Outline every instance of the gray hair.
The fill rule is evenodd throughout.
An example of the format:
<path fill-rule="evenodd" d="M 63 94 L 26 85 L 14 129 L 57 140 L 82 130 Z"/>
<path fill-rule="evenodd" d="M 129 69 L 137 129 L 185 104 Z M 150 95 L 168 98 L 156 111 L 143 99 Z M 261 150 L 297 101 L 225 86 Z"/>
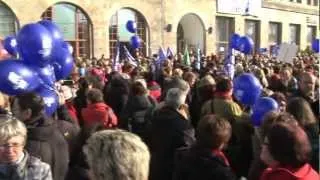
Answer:
<path fill-rule="evenodd" d="M 187 93 L 179 88 L 172 88 L 170 89 L 169 89 L 166 95 L 165 102 L 166 105 L 168 106 L 176 109 L 180 107 L 180 105 L 184 104 L 186 99 Z"/>
<path fill-rule="evenodd" d="M 148 180 L 149 168 L 150 154 L 148 148 L 142 141 L 139 137 L 129 132 L 121 130 L 105 130 L 94 133 L 88 140 L 87 144 L 84 148 L 84 153 L 86 154 L 89 164 L 92 169 L 95 179 L 100 180 L 106 180 L 104 179 L 113 180 Z"/>
<path fill-rule="evenodd" d="M 14 117 L 10 115 L 0 115 L 0 142 L 5 142 L 9 140 L 9 139 L 13 137 L 20 136 L 24 138 L 24 143 L 25 143 L 27 136 L 27 131 L 26 127 L 23 122 L 20 121 Z"/>

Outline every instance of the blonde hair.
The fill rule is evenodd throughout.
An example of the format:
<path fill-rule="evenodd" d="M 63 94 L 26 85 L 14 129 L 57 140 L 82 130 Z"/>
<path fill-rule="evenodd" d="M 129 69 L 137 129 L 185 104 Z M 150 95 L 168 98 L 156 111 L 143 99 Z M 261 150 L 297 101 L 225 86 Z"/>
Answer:
<path fill-rule="evenodd" d="M 148 180 L 149 168 L 150 154 L 148 148 L 142 141 L 139 137 L 129 132 L 121 130 L 105 130 L 94 133 L 88 140 L 87 144 L 84 148 L 84 151 L 87 157 L 89 165 L 92 169 L 94 175 L 97 180 L 106 180 L 104 179 L 113 180 Z"/>
<path fill-rule="evenodd" d="M 27 131 L 26 127 L 23 122 L 22 122 L 15 118 L 9 115 L 0 115 L 0 142 L 5 142 L 9 140 L 9 139 L 13 137 L 20 136 L 24 138 L 24 142 L 26 141 L 27 135 Z"/>

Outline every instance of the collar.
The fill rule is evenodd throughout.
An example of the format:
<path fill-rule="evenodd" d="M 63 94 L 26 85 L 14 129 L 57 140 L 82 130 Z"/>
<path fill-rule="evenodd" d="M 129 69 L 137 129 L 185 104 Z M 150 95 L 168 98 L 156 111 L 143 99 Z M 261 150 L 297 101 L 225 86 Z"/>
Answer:
<path fill-rule="evenodd" d="M 218 98 L 229 100 L 232 100 L 232 96 L 230 92 L 228 91 L 226 92 L 215 92 L 214 96 Z"/>

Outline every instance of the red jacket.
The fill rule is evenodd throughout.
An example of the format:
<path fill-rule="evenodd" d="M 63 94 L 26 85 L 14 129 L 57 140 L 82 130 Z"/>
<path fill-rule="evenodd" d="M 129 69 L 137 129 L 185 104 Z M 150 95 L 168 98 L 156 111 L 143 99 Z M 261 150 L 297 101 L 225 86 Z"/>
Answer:
<path fill-rule="evenodd" d="M 96 123 L 102 123 L 106 129 L 107 128 L 108 128 L 117 126 L 118 122 L 118 120 L 112 109 L 107 105 L 105 103 L 99 102 L 101 103 L 90 104 L 85 108 L 82 109 L 81 113 L 83 118 L 84 126 L 88 127 Z"/>
<path fill-rule="evenodd" d="M 73 104 L 73 102 L 66 102 L 65 104 L 70 116 L 71 116 L 71 117 L 75 122 L 76 123 L 79 125 L 78 119 L 77 116 L 77 111 Z"/>
<path fill-rule="evenodd" d="M 312 168 L 309 164 L 306 164 L 297 170 L 293 170 L 292 168 L 284 168 L 280 167 L 274 168 L 269 168 L 265 169 L 261 177 L 261 180 L 319 180 L 320 178 L 318 173 L 314 170 Z"/>

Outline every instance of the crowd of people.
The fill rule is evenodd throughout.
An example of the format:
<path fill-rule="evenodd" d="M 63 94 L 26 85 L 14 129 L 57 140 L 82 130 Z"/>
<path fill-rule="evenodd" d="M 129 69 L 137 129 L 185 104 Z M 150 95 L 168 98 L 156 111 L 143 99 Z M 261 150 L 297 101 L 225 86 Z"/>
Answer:
<path fill-rule="evenodd" d="M 57 82 L 56 87 L 59 98 L 59 107 L 51 117 L 45 115 L 43 98 L 32 92 L 10 97 L 4 94 L 0 94 L 0 179 L 25 180 L 39 179 L 46 180 L 169 180 L 190 180 L 201 179 L 234 180 L 238 179 L 259 180 L 319 180 L 319 58 L 314 54 L 298 53 L 290 64 L 267 55 L 257 54 L 250 56 L 236 55 L 234 67 L 236 77 L 244 73 L 252 73 L 258 78 L 263 88 L 261 96 L 271 97 L 277 101 L 280 109 L 266 113 L 260 127 L 253 126 L 250 119 L 251 108 L 238 101 L 233 94 L 233 80 L 224 72 L 224 55 L 201 56 L 200 69 L 195 67 L 197 55 L 190 53 L 191 65 L 184 65 L 182 53 L 166 58 L 159 67 L 155 67 L 156 55 L 151 58 L 145 58 L 137 51 L 134 56 L 138 66 L 122 59 L 122 69 L 115 72 L 112 59 L 85 59 L 77 58 L 75 67 L 69 79 Z"/>

